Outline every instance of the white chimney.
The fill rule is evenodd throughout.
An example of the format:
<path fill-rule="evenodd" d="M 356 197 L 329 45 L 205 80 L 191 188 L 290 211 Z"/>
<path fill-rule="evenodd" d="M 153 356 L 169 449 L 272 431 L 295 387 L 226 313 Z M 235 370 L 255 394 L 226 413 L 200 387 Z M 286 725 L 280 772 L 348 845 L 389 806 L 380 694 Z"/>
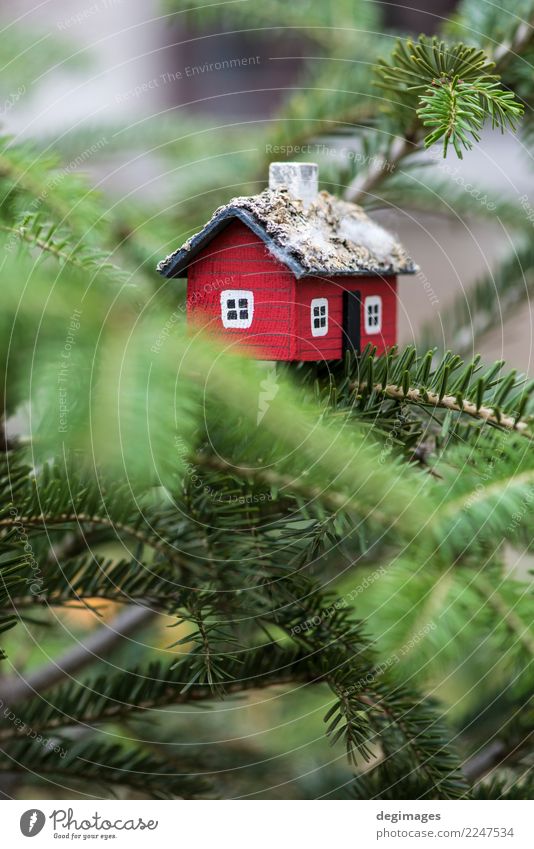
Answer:
<path fill-rule="evenodd" d="M 269 189 L 276 189 L 285 187 L 294 198 L 300 199 L 303 203 L 304 208 L 308 207 L 316 198 L 318 191 L 318 167 L 316 163 L 291 162 L 272 162 L 269 167 Z"/>

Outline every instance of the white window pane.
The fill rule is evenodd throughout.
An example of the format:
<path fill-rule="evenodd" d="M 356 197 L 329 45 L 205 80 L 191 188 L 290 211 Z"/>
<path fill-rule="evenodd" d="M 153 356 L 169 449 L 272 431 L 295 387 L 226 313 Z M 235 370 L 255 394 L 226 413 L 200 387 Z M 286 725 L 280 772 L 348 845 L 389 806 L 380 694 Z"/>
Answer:
<path fill-rule="evenodd" d="M 221 318 L 223 327 L 230 329 L 246 329 L 250 327 L 252 323 L 254 310 L 254 295 L 252 291 L 246 290 L 226 290 L 221 293 L 220 299 L 221 309 Z"/>
<path fill-rule="evenodd" d="M 369 296 L 365 298 L 364 305 L 364 310 L 365 332 L 368 334 L 375 334 L 380 332 L 382 327 L 382 300 L 380 296 Z"/>
<path fill-rule="evenodd" d="M 316 298 L 311 301 L 310 309 L 311 325 L 311 332 L 313 337 L 318 337 L 327 335 L 328 331 L 328 300 L 325 298 Z"/>

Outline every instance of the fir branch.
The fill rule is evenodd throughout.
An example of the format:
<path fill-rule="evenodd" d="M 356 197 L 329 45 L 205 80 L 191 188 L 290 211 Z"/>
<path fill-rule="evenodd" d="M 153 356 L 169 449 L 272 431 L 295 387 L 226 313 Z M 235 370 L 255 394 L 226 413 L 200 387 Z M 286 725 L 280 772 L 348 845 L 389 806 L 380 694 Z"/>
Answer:
<path fill-rule="evenodd" d="M 95 238 L 104 225 L 105 219 L 98 195 L 90 188 L 84 178 L 77 174 L 75 162 L 63 166 L 55 154 L 40 154 L 31 146 L 14 144 L 9 137 L 5 136 L 0 139 L 1 146 L 0 155 L 0 208 L 11 223 L 14 216 L 17 221 L 22 213 L 40 213 L 44 210 L 64 226 L 67 222 L 72 231 L 84 237 L 84 241 L 90 241 L 89 232 Z"/>
<path fill-rule="evenodd" d="M 423 126 L 435 126 L 433 132 L 424 139 L 425 146 L 429 146 L 440 138 L 444 137 L 444 157 L 449 141 L 453 144 L 457 153 L 461 157 L 461 145 L 470 148 L 469 133 L 477 140 L 486 115 L 491 118 L 492 126 L 504 130 L 508 125 L 513 129 L 517 119 L 522 112 L 522 107 L 512 93 L 499 88 L 497 75 L 494 71 L 495 63 L 488 59 L 482 50 L 461 44 L 448 45 L 436 38 L 430 39 L 420 36 L 418 41 L 398 42 L 392 54 L 390 62 L 380 61 L 378 67 L 381 85 L 389 92 L 405 96 L 410 107 L 418 101 L 417 113 Z"/>
<path fill-rule="evenodd" d="M 18 617 L 12 606 L 12 598 L 25 587 L 24 572 L 27 566 L 27 554 L 18 550 L 4 554 L 0 559 L 0 633 L 11 629 L 18 623 Z M 0 649 L 0 660 L 5 659 L 5 654 Z"/>
<path fill-rule="evenodd" d="M 461 0 L 454 16 L 447 22 L 446 30 L 453 37 L 465 38 L 483 48 L 491 50 L 493 59 L 503 69 L 517 57 L 523 54 L 525 50 L 532 42 L 532 29 L 534 25 L 534 8 L 531 0 L 518 0 L 512 4 L 506 5 L 481 4 L 474 0 Z"/>
<path fill-rule="evenodd" d="M 528 761 L 521 771 L 517 771 L 507 776 L 499 777 L 493 777 L 491 781 L 481 781 L 477 783 L 472 792 L 471 797 L 478 800 L 523 800 L 530 799 L 534 792 L 534 783 L 532 779 L 532 768 Z M 507 771 L 509 765 L 507 761 L 497 763 L 498 768 L 502 765 Z"/>
<path fill-rule="evenodd" d="M 517 599 L 513 599 L 516 603 L 512 607 L 508 602 L 500 586 L 495 586 L 481 574 L 475 581 L 475 585 L 488 606 L 494 610 L 502 622 L 510 632 L 513 638 L 522 644 L 527 655 L 534 659 L 534 632 L 530 621 L 524 622 L 518 614 L 517 609 Z"/>
<path fill-rule="evenodd" d="M 319 486 L 315 486 L 307 483 L 304 476 L 293 477 L 269 470 L 260 470 L 232 463 L 217 456 L 198 453 L 192 458 L 195 465 L 202 469 L 207 469 L 231 474 L 246 481 L 265 484 L 277 491 L 288 496 L 297 495 L 310 501 L 320 500 L 326 508 L 334 512 L 352 508 L 361 511 L 363 507 L 356 498 L 333 490 L 326 491 Z M 386 516 L 376 510 L 374 514 L 376 520 L 380 522 L 386 522 Z"/>
<path fill-rule="evenodd" d="M 165 559 L 148 563 L 139 558 L 119 559 L 104 558 L 92 553 L 70 558 L 67 551 L 64 555 L 54 547 L 47 563 L 41 565 L 44 581 L 39 597 L 23 592 L 19 589 L 11 593 L 11 604 L 18 612 L 41 603 L 53 607 L 92 603 L 98 600 L 109 601 L 119 604 L 130 604 L 141 603 L 152 608 L 173 612 L 179 607 L 182 600 L 181 586 L 176 582 L 180 576 L 176 569 L 176 563 Z M 80 537 L 80 547 L 86 551 L 90 541 Z M 0 601 L 0 610 L 4 607 Z"/>
<path fill-rule="evenodd" d="M 501 50 L 497 57 L 487 57 L 483 51 L 462 44 L 448 45 L 436 38 L 428 39 L 421 35 L 418 41 L 398 42 L 389 62 L 382 60 L 378 63 L 377 72 L 390 100 L 399 111 L 403 105 L 408 116 L 404 133 L 391 139 L 388 152 L 383 156 L 383 162 L 373 164 L 367 175 L 356 177 L 344 192 L 345 199 L 356 203 L 365 201 L 368 195 L 375 194 L 381 183 L 397 170 L 406 157 L 444 138 L 443 154 L 447 153 L 448 144 L 452 142 L 458 156 L 461 157 L 461 146 L 470 148 L 469 132 L 477 140 L 485 118 L 489 117 L 493 126 L 504 130 L 508 125 L 514 129 L 523 110 L 521 103 L 511 94 L 498 86 L 500 69 L 506 65 L 511 52 L 507 49 Z M 528 49 L 532 41 L 532 28 L 528 39 L 519 41 L 516 46 L 516 55 Z M 425 126 L 434 126 L 433 132 L 425 136 Z"/>
<path fill-rule="evenodd" d="M 9 686 L 2 686 L 1 696 L 8 705 L 17 704 L 22 697 L 26 702 L 23 709 L 19 708 L 26 725 L 42 732 L 51 732 L 74 725 L 91 725 L 120 719 L 139 712 L 147 712 L 174 706 L 202 703 L 214 699 L 214 691 L 209 682 L 191 681 L 191 659 L 186 653 L 179 661 L 164 665 L 154 662 L 118 673 L 103 673 L 81 682 L 69 682 L 48 693 L 46 704 L 27 691 L 11 698 Z M 296 651 L 294 647 L 269 646 L 248 649 L 240 662 L 232 654 L 221 656 L 220 663 L 225 675 L 224 692 L 226 697 L 265 687 L 320 682 L 321 678 L 313 668 L 306 664 L 306 655 Z M 7 739 L 17 735 L 17 730 L 5 725 L 0 732 L 0 739 Z M 86 695 L 80 700 L 81 688 Z"/>
<path fill-rule="evenodd" d="M 79 243 L 71 249 L 67 249 L 73 236 L 65 228 L 59 229 L 57 224 L 45 220 L 39 213 L 26 213 L 18 224 L 9 225 L 0 223 L 0 230 L 17 237 L 23 242 L 53 256 L 63 264 L 71 265 L 78 270 L 88 273 L 105 273 L 107 277 L 115 282 L 125 282 L 129 279 L 124 271 L 109 261 L 109 254 Z"/>
<path fill-rule="evenodd" d="M 500 373 L 503 365 L 502 360 L 483 370 L 479 356 L 467 364 L 458 356 L 448 352 L 438 361 L 434 363 L 434 350 L 419 355 L 412 345 L 399 352 L 394 349 L 382 357 L 376 357 L 372 348 L 366 347 L 356 364 L 349 365 L 343 378 L 343 390 L 367 397 L 377 394 L 405 404 L 412 404 L 464 414 L 485 424 L 489 424 L 530 437 L 530 414 L 534 389 L 534 383 L 528 382 L 514 371 L 507 374 Z"/>
<path fill-rule="evenodd" d="M 329 723 L 327 732 L 333 743 L 344 737 L 349 757 L 353 760 L 357 752 L 368 760 L 372 752 L 367 743 L 384 746 L 386 760 L 395 757 L 404 758 L 403 779 L 424 776 L 425 797 L 458 798 L 465 794 L 467 786 L 462 775 L 458 758 L 450 747 L 446 734 L 430 704 L 423 701 L 414 702 L 412 693 L 391 681 L 379 680 L 380 670 L 363 680 L 341 668 L 333 676 L 334 689 L 339 692 L 339 698 L 325 716 L 325 721 Z M 363 732 L 360 716 L 364 710 L 369 725 L 375 736 Z"/>
<path fill-rule="evenodd" d="M 69 740 L 61 741 L 60 753 L 31 740 L 14 740 L 0 753 L 0 771 L 12 774 L 20 774 L 30 783 L 45 783 L 60 788 L 92 788 L 92 798 L 114 798 L 116 786 L 131 788 L 155 798 L 194 798 L 206 792 L 209 786 L 204 777 L 188 773 L 190 765 L 185 765 L 184 773 L 180 774 L 180 765 L 146 752 L 142 746 L 124 747 L 117 744 L 102 743 L 91 740 L 75 743 Z M 96 791 L 104 796 L 94 794 L 95 785 L 102 789 Z"/>
<path fill-rule="evenodd" d="M 74 511 L 54 513 L 48 512 L 32 515 L 0 516 L 0 527 L 8 529 L 8 533 L 19 524 L 35 529 L 50 529 L 54 528 L 65 529 L 86 525 L 97 527 L 102 527 L 122 532 L 127 536 L 145 544 L 163 556 L 180 566 L 187 569 L 191 563 L 170 545 L 158 540 L 144 528 L 115 519 L 105 514 L 100 515 Z M 10 507 L 16 506 L 11 504 Z"/>
<path fill-rule="evenodd" d="M 399 752 L 397 731 L 401 736 L 400 759 L 404 755 L 408 757 L 406 777 L 412 779 L 420 774 L 426 777 L 426 789 L 420 798 L 430 798 L 437 793 L 440 798 L 462 798 L 467 794 L 468 787 L 461 769 L 459 756 L 451 746 L 444 727 L 436 716 L 429 701 L 414 705 L 410 691 L 400 686 L 394 693 L 384 697 L 384 683 L 377 688 L 376 697 L 388 723 L 384 731 L 381 718 L 378 726 L 382 731 L 385 743 L 385 757 L 383 766 Z"/>
<path fill-rule="evenodd" d="M 399 386 L 374 384 L 373 390 L 388 397 L 401 401 L 411 402 L 423 406 L 430 406 L 434 409 L 443 409 L 464 414 L 481 421 L 509 430 L 516 431 L 531 438 L 529 423 L 517 420 L 517 418 L 500 414 L 492 408 L 483 406 L 478 407 L 475 403 L 463 400 L 459 404 L 457 396 L 445 395 L 441 397 L 437 394 L 410 387 L 405 389 Z M 359 386 L 359 390 L 366 390 L 370 388 L 364 383 Z"/>

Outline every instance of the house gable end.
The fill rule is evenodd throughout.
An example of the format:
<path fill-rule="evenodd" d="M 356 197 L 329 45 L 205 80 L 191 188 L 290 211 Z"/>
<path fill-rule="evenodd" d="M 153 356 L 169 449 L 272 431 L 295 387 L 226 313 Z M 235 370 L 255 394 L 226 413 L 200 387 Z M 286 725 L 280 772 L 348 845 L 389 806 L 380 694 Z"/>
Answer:
<path fill-rule="evenodd" d="M 202 250 L 233 221 L 239 220 L 253 233 L 260 238 L 273 258 L 281 263 L 297 277 L 303 276 L 307 271 L 293 258 L 274 243 L 265 230 L 250 213 L 243 209 L 227 207 L 219 215 L 215 217 L 198 233 L 189 240 L 184 247 L 172 254 L 160 263 L 157 270 L 164 276 L 169 278 L 186 276 L 187 268 Z"/>
<path fill-rule="evenodd" d="M 209 328 L 209 332 L 229 340 L 263 359 L 291 360 L 295 358 L 294 310 L 296 280 L 294 274 L 269 253 L 263 241 L 242 222 L 235 219 L 199 251 L 188 267 L 187 300 L 188 319 L 195 325 L 201 324 Z"/>

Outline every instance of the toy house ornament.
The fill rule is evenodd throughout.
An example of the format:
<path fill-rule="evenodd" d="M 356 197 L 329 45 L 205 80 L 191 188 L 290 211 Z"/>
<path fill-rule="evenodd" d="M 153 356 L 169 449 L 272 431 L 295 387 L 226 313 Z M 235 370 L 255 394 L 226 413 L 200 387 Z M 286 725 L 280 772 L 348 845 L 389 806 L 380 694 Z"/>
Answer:
<path fill-rule="evenodd" d="M 167 278 L 187 277 L 187 320 L 202 324 L 210 332 L 264 360 L 293 361 L 335 360 L 341 358 L 348 347 L 357 353 L 371 342 L 380 353 L 396 343 L 397 275 L 414 273 L 417 268 L 394 237 L 371 219 L 359 207 L 318 189 L 318 166 L 312 163 L 288 162 L 270 164 L 269 188 L 257 195 L 235 198 L 217 210 L 202 230 L 158 265 L 158 271 Z"/>

